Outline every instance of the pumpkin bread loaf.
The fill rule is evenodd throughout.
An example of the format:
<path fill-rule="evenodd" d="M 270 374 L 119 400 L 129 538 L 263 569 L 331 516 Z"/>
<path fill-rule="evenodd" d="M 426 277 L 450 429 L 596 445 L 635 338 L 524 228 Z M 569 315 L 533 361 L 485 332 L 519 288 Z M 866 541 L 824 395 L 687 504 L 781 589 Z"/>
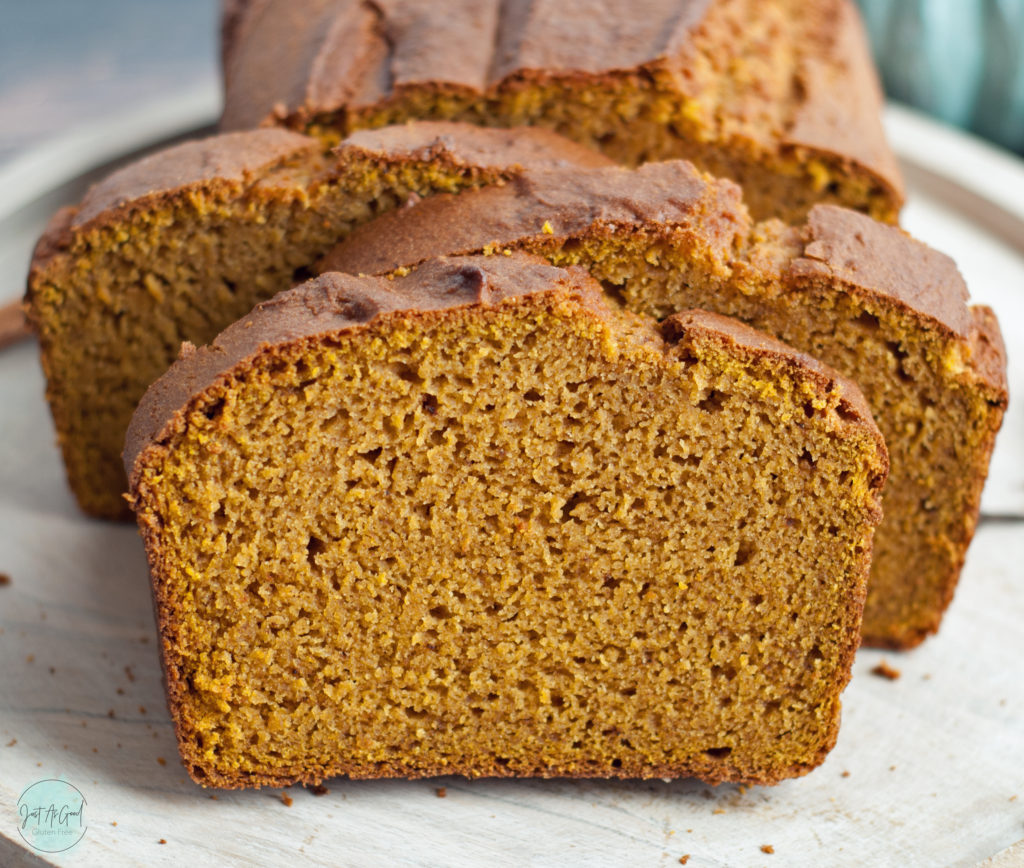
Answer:
<path fill-rule="evenodd" d="M 432 261 L 394 280 L 328 274 L 262 304 L 203 349 L 190 348 L 148 391 L 131 422 L 125 453 L 134 506 L 149 556 L 170 707 L 184 763 L 196 782 L 221 788 L 318 782 L 329 776 L 373 777 L 426 775 L 676 777 L 768 783 L 805 773 L 820 762 L 836 738 L 840 697 L 856 649 L 874 526 L 887 463 L 883 440 L 857 387 L 820 363 L 728 318 L 702 312 L 678 314 L 661 323 L 616 309 L 581 268 L 561 269 L 520 255 Z"/>
<path fill-rule="evenodd" d="M 902 183 L 880 123 L 881 94 L 858 13 L 851 0 L 455 0 L 441 5 L 414 0 L 235 0 L 226 15 L 223 50 L 226 90 L 223 128 L 234 130 L 275 123 L 314 134 L 331 144 L 356 129 L 426 118 L 461 120 L 493 126 L 537 125 L 552 128 L 631 166 L 658 159 L 686 158 L 710 173 L 741 182 L 754 216 L 799 219 L 817 202 L 839 203 L 894 222 L 902 202 Z"/>
<path fill-rule="evenodd" d="M 833 366 L 860 385 L 886 438 L 892 462 L 865 613 L 864 638 L 869 644 L 910 648 L 936 629 L 952 596 L 976 522 L 990 455 L 1006 404 L 1005 356 L 997 323 L 989 308 L 967 306 L 967 288 L 951 260 L 893 228 L 835 206 L 817 206 L 802 227 L 787 227 L 775 220 L 753 225 L 739 203 L 739 192 L 727 182 L 711 182 L 683 162 L 666 162 L 629 170 L 618 167 L 529 173 L 507 185 L 434 198 L 386 216 L 356 231 L 321 263 L 321 269 L 370 274 L 391 272 L 440 255 L 526 250 L 560 265 L 583 264 L 629 309 L 659 317 L 694 306 L 734 316 Z"/>
<path fill-rule="evenodd" d="M 83 509 L 94 516 L 129 517 L 122 495 L 127 486 L 119 456 L 130 415 L 149 384 L 172 364 L 182 341 L 206 342 L 257 304 L 307 276 L 303 270 L 358 224 L 417 195 L 500 181 L 532 165 L 609 165 L 609 159 L 540 128 L 508 131 L 445 123 L 425 123 L 357 133 L 328 156 L 314 139 L 276 129 L 229 134 L 173 147 L 119 170 L 91 190 L 78 208 L 59 212 L 37 248 L 29 278 L 28 311 L 40 338 L 47 391 L 72 489 Z"/>

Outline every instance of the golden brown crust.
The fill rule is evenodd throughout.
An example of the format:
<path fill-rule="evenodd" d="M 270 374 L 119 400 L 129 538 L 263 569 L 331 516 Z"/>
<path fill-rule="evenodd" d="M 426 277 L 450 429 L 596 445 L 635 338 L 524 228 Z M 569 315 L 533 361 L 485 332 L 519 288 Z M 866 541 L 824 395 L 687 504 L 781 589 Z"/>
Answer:
<path fill-rule="evenodd" d="M 882 224 L 863 215 L 836 206 L 818 205 L 810 211 L 805 230 L 805 245 L 802 257 L 793 261 L 788 270 L 790 279 L 818 278 L 840 283 L 851 290 L 885 298 L 888 303 L 933 321 L 938 327 L 965 338 L 971 325 L 967 306 L 968 290 L 953 260 L 894 227 Z"/>
<path fill-rule="evenodd" d="M 232 377 L 260 364 L 260 357 L 320 341 L 330 341 L 395 313 L 442 315 L 465 306 L 494 305 L 539 294 L 572 295 L 597 317 L 624 316 L 610 310 L 599 287 L 582 269 L 556 269 L 534 258 L 516 255 L 509 257 L 475 257 L 433 261 L 395 280 L 328 274 L 274 298 L 225 331 L 210 347 L 189 350 L 150 390 L 136 413 L 125 454 L 136 498 L 143 467 L 158 464 L 170 441 L 185 428 L 190 411 L 204 407 Z M 186 767 L 194 780 L 203 785 L 232 788 L 319 783 L 330 776 L 345 775 L 355 778 L 408 777 L 460 774 L 472 777 L 538 776 L 650 778 L 692 775 L 712 783 L 734 780 L 768 785 L 807 772 L 820 763 L 837 740 L 838 714 L 823 722 L 814 755 L 807 762 L 750 769 L 705 759 L 692 759 L 683 764 L 652 764 L 630 758 L 615 766 L 591 761 L 564 767 L 527 760 L 459 765 L 412 761 L 403 763 L 313 762 L 269 773 L 225 772 L 209 766 L 195 748 L 185 711 L 189 684 L 175 645 L 179 617 L 163 576 L 170 574 L 170 553 L 162 549 L 160 516 L 136 500 L 140 527 L 149 555 L 168 700 Z M 790 369 L 795 377 L 815 383 L 817 393 L 839 393 L 840 425 L 867 433 L 875 445 L 877 474 L 869 480 L 869 499 L 877 504 L 885 477 L 886 457 L 885 445 L 856 386 L 812 358 L 731 319 L 703 311 L 689 311 L 673 316 L 661 326 L 667 356 L 694 343 L 711 342 L 728 348 L 730 355 L 743 359 L 767 358 Z M 849 583 L 859 590 L 853 596 L 829 697 L 835 699 L 848 681 L 853 654 L 859 642 L 859 624 L 870 557 L 865 553 Z M 878 522 L 878 508 L 866 521 Z"/>
<path fill-rule="evenodd" d="M 415 121 L 374 129 L 355 131 L 333 150 L 337 156 L 356 155 L 383 163 L 407 161 L 425 162 L 454 169 L 472 169 L 476 171 L 506 171 L 512 167 L 529 168 L 553 168 L 579 166 L 591 168 L 615 165 L 613 161 L 593 149 L 580 145 L 546 129 L 521 127 L 509 129 L 480 127 L 462 122 L 440 121 Z"/>
<path fill-rule="evenodd" d="M 158 198 L 184 195 L 187 191 L 210 185 L 242 186 L 253 176 L 301 153 L 314 153 L 319 149 L 318 142 L 308 137 L 282 129 L 266 129 L 219 135 L 170 147 L 132 163 L 114 172 L 87 192 L 71 222 L 71 228 L 81 231 L 103 219 L 124 219 L 129 207 L 138 208 Z"/>
<path fill-rule="evenodd" d="M 601 230 L 626 232 L 637 226 L 668 236 L 682 226 L 701 238 L 713 255 L 722 261 L 730 258 L 738 238 L 750 223 L 737 186 L 728 181 L 712 179 L 682 160 L 648 164 L 635 170 L 620 168 L 530 172 L 506 186 L 433 197 L 412 207 L 388 214 L 354 233 L 316 265 L 318 270 L 373 274 L 417 264 L 440 255 L 457 255 L 481 252 L 489 247 L 515 246 L 530 237 L 560 241 Z"/>

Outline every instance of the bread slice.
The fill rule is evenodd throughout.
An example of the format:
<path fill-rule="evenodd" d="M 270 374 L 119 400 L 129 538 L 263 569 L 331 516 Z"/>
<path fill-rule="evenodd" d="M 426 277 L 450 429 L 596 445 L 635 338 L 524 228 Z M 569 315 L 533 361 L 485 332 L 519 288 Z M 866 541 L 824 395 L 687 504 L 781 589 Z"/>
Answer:
<path fill-rule="evenodd" d="M 321 269 L 371 274 L 391 272 L 440 255 L 525 250 L 560 264 L 584 264 L 628 309 L 661 317 L 694 306 L 736 317 L 825 362 L 860 384 L 888 443 L 892 464 L 865 615 L 864 640 L 872 645 L 911 647 L 936 630 L 953 593 L 976 522 L 990 455 L 1006 404 L 1005 354 L 995 317 L 987 308 L 966 306 L 968 292 L 952 260 L 892 228 L 836 206 L 816 206 L 804 225 L 790 228 L 776 221 L 752 225 L 734 185 L 706 178 L 683 162 L 665 162 L 632 171 L 620 168 L 531 173 L 508 185 L 435 198 L 383 218 L 357 231 L 322 262 Z"/>
<path fill-rule="evenodd" d="M 127 488 L 119 456 L 130 415 L 148 385 L 172 363 L 182 341 L 206 342 L 257 304 L 307 276 L 304 270 L 354 226 L 415 196 L 502 181 L 529 166 L 608 165 L 610 160 L 545 130 L 502 131 L 449 123 L 426 123 L 358 133 L 326 156 L 317 140 L 275 129 L 224 135 L 176 146 L 119 170 L 91 190 L 78 208 L 58 213 L 37 248 L 29 277 L 28 302 L 31 319 L 40 337 L 47 392 L 72 489 L 84 511 L 100 517 L 129 517 L 122 495 Z"/>
<path fill-rule="evenodd" d="M 190 348 L 147 393 L 132 421 L 125 452 L 134 506 L 149 555 L 169 700 L 184 763 L 196 782 L 219 788 L 318 782 L 329 776 L 507 775 L 700 778 L 769 783 L 806 772 L 822 761 L 836 738 L 840 696 L 855 651 L 879 496 L 887 468 L 885 446 L 858 389 L 822 364 L 730 319 L 698 311 L 674 316 L 662 324 L 614 309 L 586 273 L 516 256 L 437 260 L 393 280 L 328 274 L 263 304 L 203 349 Z"/>
<path fill-rule="evenodd" d="M 227 19 L 223 50 L 226 93 L 223 128 L 240 130 L 275 122 L 334 141 L 355 129 L 421 118 L 463 120 L 493 126 L 547 126 L 632 166 L 651 160 L 686 158 L 709 172 L 742 183 L 754 216 L 799 219 L 817 202 L 838 203 L 895 222 L 902 200 L 902 181 L 880 124 L 882 98 L 857 10 L 851 0 L 526 0 L 457 0 L 440 5 L 408 0 L 369 3 L 356 0 L 245 0 L 233 4 Z"/>

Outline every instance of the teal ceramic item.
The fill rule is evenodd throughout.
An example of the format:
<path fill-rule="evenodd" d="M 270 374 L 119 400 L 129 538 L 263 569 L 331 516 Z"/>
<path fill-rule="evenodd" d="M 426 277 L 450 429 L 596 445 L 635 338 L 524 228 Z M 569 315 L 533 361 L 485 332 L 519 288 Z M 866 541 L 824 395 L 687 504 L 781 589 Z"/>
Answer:
<path fill-rule="evenodd" d="M 1024 0 L 859 0 L 888 95 L 895 99 L 923 109 L 949 123 L 969 129 L 1008 148 L 1024 152 Z"/>

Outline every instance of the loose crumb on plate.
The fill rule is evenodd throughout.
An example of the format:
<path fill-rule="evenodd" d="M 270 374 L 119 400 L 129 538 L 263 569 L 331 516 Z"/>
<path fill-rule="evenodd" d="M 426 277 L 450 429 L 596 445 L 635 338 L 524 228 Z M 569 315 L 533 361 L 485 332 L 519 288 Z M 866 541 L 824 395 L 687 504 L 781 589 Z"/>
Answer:
<path fill-rule="evenodd" d="M 890 680 L 897 680 L 901 674 L 900 670 L 890 667 L 887 662 L 883 660 L 878 665 L 871 669 L 871 673 L 877 676 Z"/>
<path fill-rule="evenodd" d="M 326 795 L 330 792 L 328 788 L 322 785 L 317 784 L 309 788 L 311 793 L 315 796 L 322 796 Z"/>
<path fill-rule="evenodd" d="M 132 671 L 131 666 L 125 666 L 124 669 L 126 676 L 130 682 L 135 682 L 135 677 Z"/>
<path fill-rule="evenodd" d="M 167 844 L 167 840 L 162 838 L 157 842 L 162 845 L 163 845 Z"/>
<path fill-rule="evenodd" d="M 17 744 L 17 740 L 16 738 L 12 738 L 6 745 L 8 747 L 12 747 L 16 745 Z"/>
<path fill-rule="evenodd" d="M 0 572 L 0 587 L 9 586 L 12 582 L 10 575 Z"/>
<path fill-rule="evenodd" d="M 761 852 L 768 854 L 774 854 L 774 847 L 769 844 L 765 844 L 760 847 Z"/>
<path fill-rule="evenodd" d="M 293 804 L 293 799 L 286 793 L 281 793 L 281 800 L 283 804 L 287 807 L 291 807 Z"/>
<path fill-rule="evenodd" d="M 690 859 L 690 855 L 688 854 L 679 857 L 679 864 L 686 865 Z"/>
<path fill-rule="evenodd" d="M 436 796 L 439 798 L 445 798 L 447 794 L 446 787 L 440 787 L 436 789 Z"/>
<path fill-rule="evenodd" d="M 157 757 L 157 762 L 162 766 L 166 766 L 167 762 L 165 758 L 163 757 Z"/>
<path fill-rule="evenodd" d="M 845 770 L 841 773 L 841 777 L 846 778 L 850 777 L 850 773 L 851 774 L 849 770 Z"/>

